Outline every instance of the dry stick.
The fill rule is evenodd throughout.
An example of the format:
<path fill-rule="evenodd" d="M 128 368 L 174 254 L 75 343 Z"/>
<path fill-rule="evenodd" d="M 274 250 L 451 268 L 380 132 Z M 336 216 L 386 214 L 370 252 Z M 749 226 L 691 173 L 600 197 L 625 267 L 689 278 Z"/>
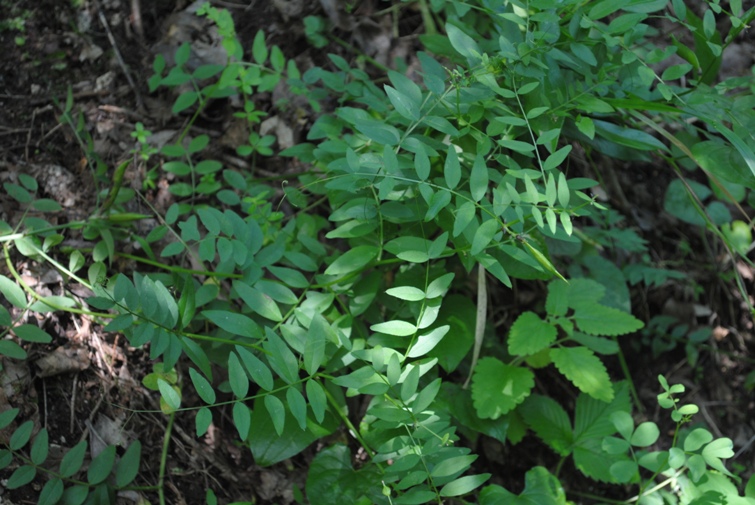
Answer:
<path fill-rule="evenodd" d="M 125 63 L 117 46 L 117 44 L 104 15 L 101 6 L 97 5 L 99 18 L 107 33 L 108 37 L 117 59 L 124 73 L 131 88 L 135 95 L 137 103 L 137 109 L 141 110 L 143 107 L 143 103 L 141 95 L 138 90 Z"/>
<path fill-rule="evenodd" d="M 475 331 L 475 340 L 472 361 L 469 374 L 462 388 L 467 389 L 478 360 L 484 336 L 487 314 L 487 295 L 485 269 L 482 264 L 478 264 L 478 279 L 477 302 L 476 324 Z"/>

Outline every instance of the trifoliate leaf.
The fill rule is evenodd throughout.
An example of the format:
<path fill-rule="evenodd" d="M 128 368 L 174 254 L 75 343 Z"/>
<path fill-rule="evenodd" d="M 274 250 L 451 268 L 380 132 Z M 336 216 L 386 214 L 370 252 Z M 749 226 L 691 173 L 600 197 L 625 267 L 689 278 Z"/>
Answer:
<path fill-rule="evenodd" d="M 611 382 L 605 367 L 601 360 L 587 347 L 578 347 L 558 348 L 551 350 L 551 357 L 558 370 L 571 381 L 583 392 L 588 394 L 596 399 L 610 402 L 613 398 L 613 391 Z"/>
<path fill-rule="evenodd" d="M 495 358 L 483 358 L 478 363 L 472 379 L 472 393 L 473 403 L 479 417 L 485 419 L 496 419 L 512 410 L 528 397 L 534 385 L 534 375 L 531 370 L 521 367 L 508 365 Z"/>
<path fill-rule="evenodd" d="M 543 349 L 547 347 L 555 341 L 557 336 L 557 329 L 553 326 L 544 321 L 536 314 L 528 311 L 521 314 L 515 321 L 510 330 L 508 341 L 509 353 L 513 355 L 524 356 L 535 354 Z"/>

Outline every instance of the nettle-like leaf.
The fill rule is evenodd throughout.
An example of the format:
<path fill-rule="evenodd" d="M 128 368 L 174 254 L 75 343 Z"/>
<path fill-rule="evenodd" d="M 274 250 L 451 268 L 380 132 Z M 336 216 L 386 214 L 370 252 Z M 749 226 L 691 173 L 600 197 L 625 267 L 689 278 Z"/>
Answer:
<path fill-rule="evenodd" d="M 534 385 L 534 375 L 531 370 L 517 366 L 508 365 L 495 358 L 485 357 L 478 362 L 472 380 L 472 395 L 474 406 L 480 418 L 487 419 L 495 419 L 509 412 L 528 397 Z"/>
<path fill-rule="evenodd" d="M 541 319 L 537 314 L 528 311 L 521 314 L 514 323 L 511 328 L 509 334 L 508 343 L 509 353 L 519 356 L 525 356 L 534 354 L 546 348 L 556 340 L 557 334 L 557 329 L 552 325 Z"/>
<path fill-rule="evenodd" d="M 496 505 L 500 504 L 523 505 L 567 505 L 566 497 L 563 487 L 557 478 L 549 473 L 547 469 L 537 466 L 528 471 L 525 477 L 525 487 L 521 494 L 517 496 L 500 486 L 496 485 L 489 486 L 483 489 L 480 495 L 480 505 Z"/>
<path fill-rule="evenodd" d="M 551 398 L 540 395 L 531 395 L 517 410 L 529 427 L 535 431 L 536 435 L 560 455 L 567 456 L 571 452 L 573 441 L 573 436 L 571 422 L 568 415 L 561 405 Z"/>
<path fill-rule="evenodd" d="M 613 391 L 610 378 L 602 361 L 589 349 L 584 346 L 556 348 L 550 351 L 551 360 L 561 373 L 583 392 L 599 400 L 610 402 L 613 398 Z"/>
<path fill-rule="evenodd" d="M 644 323 L 630 314 L 620 310 L 596 304 L 584 304 L 575 309 L 574 318 L 578 328 L 588 334 L 614 336 L 630 333 L 641 329 L 644 325 Z"/>

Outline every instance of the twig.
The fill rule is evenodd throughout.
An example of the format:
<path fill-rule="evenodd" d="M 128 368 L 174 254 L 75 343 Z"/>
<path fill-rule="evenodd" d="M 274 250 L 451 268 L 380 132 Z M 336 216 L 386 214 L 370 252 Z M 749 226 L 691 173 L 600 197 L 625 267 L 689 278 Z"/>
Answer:
<path fill-rule="evenodd" d="M 136 98 L 137 108 L 141 110 L 143 107 L 143 101 L 138 89 L 133 80 L 126 64 L 117 46 L 117 44 L 101 7 L 98 4 L 98 12 L 99 18 L 107 33 L 107 35 L 118 61 Z"/>

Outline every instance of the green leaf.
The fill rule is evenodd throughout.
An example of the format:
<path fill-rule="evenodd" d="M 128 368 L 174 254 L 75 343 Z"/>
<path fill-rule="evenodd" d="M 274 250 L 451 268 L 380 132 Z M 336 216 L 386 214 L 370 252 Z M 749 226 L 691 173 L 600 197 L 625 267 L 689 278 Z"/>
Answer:
<path fill-rule="evenodd" d="M 283 317 L 278 306 L 272 298 L 258 290 L 240 281 L 233 281 L 233 288 L 239 295 L 246 305 L 261 316 L 273 321 L 278 322 L 282 321 Z"/>
<path fill-rule="evenodd" d="M 446 23 L 445 27 L 449 42 L 450 42 L 454 49 L 471 62 L 479 61 L 481 56 L 481 52 L 475 40 L 460 29 L 451 23 Z"/>
<path fill-rule="evenodd" d="M 731 439 L 727 438 L 720 438 L 715 440 L 714 440 L 704 447 L 701 454 L 708 466 L 726 475 L 733 476 L 725 467 L 721 460 L 730 458 L 734 456 L 733 443 Z"/>
<path fill-rule="evenodd" d="M 138 474 L 141 457 L 141 443 L 137 440 L 130 444 L 124 454 L 120 459 L 117 465 L 115 477 L 117 487 L 124 487 L 130 484 L 135 479 Z"/>
<path fill-rule="evenodd" d="M 157 382 L 161 397 L 165 402 L 168 408 L 173 411 L 180 409 L 181 398 L 180 394 L 174 387 L 161 378 L 157 378 Z"/>
<path fill-rule="evenodd" d="M 408 350 L 407 357 L 414 358 L 421 357 L 433 350 L 449 331 L 450 327 L 448 324 L 443 326 L 439 326 L 426 334 L 418 336 L 416 343 Z"/>
<path fill-rule="evenodd" d="M 239 359 L 235 353 L 231 352 L 228 358 L 228 369 L 229 381 L 232 391 L 237 398 L 242 399 L 246 397 L 249 387 L 249 381 Z"/>
<path fill-rule="evenodd" d="M 480 225 L 480 226 L 475 232 L 472 242 L 470 253 L 473 256 L 477 256 L 486 249 L 497 233 L 501 232 L 501 228 L 497 219 L 489 219 Z"/>
<path fill-rule="evenodd" d="M 269 414 L 278 437 L 282 435 L 285 424 L 285 408 L 282 401 L 274 395 L 270 394 L 264 397 L 264 404 Z"/>
<path fill-rule="evenodd" d="M 52 337 L 46 332 L 33 324 L 24 324 L 13 328 L 13 332 L 21 339 L 29 342 L 40 343 L 49 343 L 52 341 Z"/>
<path fill-rule="evenodd" d="M 474 162 L 470 177 L 470 189 L 472 197 L 475 202 L 479 202 L 484 197 L 486 192 L 487 192 L 489 179 L 488 176 L 488 170 L 486 166 L 484 156 L 478 152 Z"/>
<path fill-rule="evenodd" d="M 25 308 L 27 305 L 26 297 L 23 290 L 14 282 L 2 275 L 0 275 L 0 293 L 2 293 L 7 301 L 17 308 Z"/>
<path fill-rule="evenodd" d="M 358 246 L 348 251 L 339 257 L 332 263 L 328 267 L 325 271 L 326 275 L 342 276 L 360 270 L 373 261 L 377 256 L 379 251 L 377 247 L 364 245 Z"/>
<path fill-rule="evenodd" d="M 442 379 L 437 378 L 421 390 L 411 405 L 412 411 L 415 414 L 419 414 L 429 407 L 435 399 L 439 391 L 442 384 Z"/>
<path fill-rule="evenodd" d="M 302 430 L 306 430 L 307 426 L 307 412 L 306 401 L 303 395 L 294 387 L 289 387 L 286 392 L 286 397 L 288 408 Z"/>
<path fill-rule="evenodd" d="M 417 301 L 425 299 L 425 292 L 418 288 L 411 286 L 401 286 L 399 287 L 390 288 L 386 290 L 386 294 L 402 300 L 409 301 Z"/>
<path fill-rule="evenodd" d="M 546 468 L 538 466 L 529 470 L 525 476 L 525 487 L 521 494 L 517 496 L 499 486 L 489 486 L 481 491 L 479 505 L 497 505 L 501 504 L 512 505 L 567 505 L 564 487 L 555 476 L 551 475 Z"/>
<path fill-rule="evenodd" d="M 1 412 L 0 415 L 0 429 L 3 429 L 10 425 L 17 416 L 19 412 L 19 408 L 13 408 L 8 410 Z"/>
<path fill-rule="evenodd" d="M 475 369 L 472 381 L 472 398 L 479 417 L 486 419 L 495 419 L 509 412 L 528 397 L 534 385 L 534 374 L 529 369 L 508 365 L 495 358 L 486 357 L 480 360 Z"/>
<path fill-rule="evenodd" d="M 644 323 L 630 314 L 620 310 L 596 304 L 592 305 L 585 304 L 576 308 L 573 316 L 578 328 L 586 333 L 594 335 L 602 335 L 615 336 L 633 332 L 642 328 Z"/>
<path fill-rule="evenodd" d="M 195 422 L 196 436 L 201 437 L 207 432 L 212 422 L 212 413 L 210 409 L 206 407 L 201 407 L 197 412 Z"/>
<path fill-rule="evenodd" d="M 527 424 L 541 440 L 562 456 L 566 456 L 570 453 L 573 442 L 572 428 L 568 414 L 556 401 L 549 397 L 538 395 L 531 395 L 517 410 Z"/>
<path fill-rule="evenodd" d="M 370 327 L 370 331 L 396 336 L 408 336 L 413 334 L 417 331 L 417 327 L 415 325 L 405 321 L 397 320 L 375 324 Z"/>
<path fill-rule="evenodd" d="M 67 452 L 61 461 L 59 472 L 62 478 L 67 478 L 71 477 L 79 471 L 82 465 L 87 448 L 87 444 L 86 440 L 83 440 Z"/>
<path fill-rule="evenodd" d="M 256 356 L 248 350 L 242 347 L 237 345 L 235 349 L 255 383 L 267 391 L 271 391 L 274 386 L 274 380 L 270 369 Z"/>
<path fill-rule="evenodd" d="M 36 436 L 32 445 L 30 455 L 32 462 L 36 465 L 41 465 L 47 458 L 49 451 L 49 437 L 47 429 L 43 428 Z"/>
<path fill-rule="evenodd" d="M 189 368 L 189 372 L 192 383 L 200 398 L 207 404 L 213 404 L 216 400 L 215 392 L 208 380 L 193 368 Z"/>
<path fill-rule="evenodd" d="M 653 422 L 642 422 L 636 429 L 629 440 L 631 444 L 636 447 L 647 447 L 654 444 L 658 440 L 660 433 L 657 425 Z"/>
<path fill-rule="evenodd" d="M 441 488 L 439 495 L 443 497 L 459 496 L 470 492 L 480 486 L 490 478 L 492 474 L 487 473 L 483 474 L 465 476 L 455 480 L 447 484 Z"/>
<path fill-rule="evenodd" d="M 418 121 L 421 115 L 420 110 L 420 103 L 414 101 L 408 96 L 400 92 L 394 88 L 386 84 L 384 88 L 390 101 L 398 113 L 402 116 L 412 121 Z"/>
<path fill-rule="evenodd" d="M 36 468 L 29 465 L 23 465 L 15 470 L 6 483 L 5 487 L 10 490 L 25 486 L 31 482 L 36 477 Z"/>
<path fill-rule="evenodd" d="M 267 358 L 273 370 L 285 381 L 290 385 L 298 381 L 299 369 L 299 363 L 297 358 L 283 340 L 269 328 L 266 328 L 266 340 L 262 346 L 268 354 Z"/>
<path fill-rule="evenodd" d="M 358 119 L 355 123 L 356 129 L 370 139 L 380 144 L 395 146 L 400 142 L 401 136 L 398 130 L 394 127 L 381 121 L 366 119 Z"/>
<path fill-rule="evenodd" d="M 535 354 L 549 346 L 556 340 L 557 334 L 557 329 L 552 325 L 544 321 L 534 313 L 529 311 L 521 314 L 511 327 L 508 340 L 508 347 L 510 355 L 525 356 Z"/>
<path fill-rule="evenodd" d="M 8 445 L 11 450 L 18 451 L 26 445 L 30 439 L 34 426 L 34 422 L 30 420 L 20 425 L 11 436 Z"/>
<path fill-rule="evenodd" d="M 241 440 L 243 441 L 247 440 L 250 432 L 251 418 L 251 413 L 248 407 L 243 402 L 235 402 L 232 411 L 233 421 Z"/>
<path fill-rule="evenodd" d="M 314 379 L 311 379 L 306 382 L 306 390 L 307 398 L 311 407 L 316 420 L 318 423 L 322 423 L 324 418 L 327 405 L 327 398 L 324 390 L 320 384 Z"/>
<path fill-rule="evenodd" d="M 416 151 L 414 161 L 414 166 L 418 177 L 423 181 L 429 177 L 431 168 L 430 161 L 428 156 L 423 146 L 420 143 L 421 148 Z"/>
<path fill-rule="evenodd" d="M 311 505 L 348 505 L 361 504 L 360 498 L 373 488 L 376 482 L 380 483 L 379 478 L 369 466 L 360 471 L 355 471 L 352 466 L 352 457 L 347 446 L 340 444 L 336 444 L 319 451 L 310 464 L 306 482 L 306 494 Z"/>
<path fill-rule="evenodd" d="M 613 398 L 614 393 L 609 376 L 601 360 L 587 347 L 574 347 L 556 348 L 551 350 L 550 355 L 553 362 L 560 372 L 582 391 L 599 400 L 610 402 Z"/>
<path fill-rule="evenodd" d="M 57 478 L 53 478 L 46 483 L 41 492 L 37 504 L 40 505 L 54 505 L 58 503 L 64 492 L 64 485 L 61 479 Z"/>
<path fill-rule="evenodd" d="M 461 177 L 461 173 L 460 162 L 454 145 L 450 144 L 448 149 L 444 167 L 444 176 L 448 189 L 453 190 L 459 184 Z"/>
<path fill-rule="evenodd" d="M 22 360 L 26 359 L 27 355 L 26 351 L 13 341 L 9 340 L 0 340 L 0 355 L 4 355 L 14 359 Z"/>
<path fill-rule="evenodd" d="M 327 341 L 331 338 L 331 335 L 336 338 L 332 329 L 325 318 L 319 314 L 315 314 L 312 319 L 307 334 L 303 356 L 304 365 L 305 369 L 310 376 L 315 374 L 322 363 L 325 356 L 325 350 Z"/>
<path fill-rule="evenodd" d="M 264 65 L 268 57 L 268 50 L 265 41 L 265 34 L 263 30 L 258 30 L 255 36 L 252 47 L 252 55 L 256 63 L 260 65 Z"/>
<path fill-rule="evenodd" d="M 199 93 L 195 91 L 187 91 L 180 94 L 174 103 L 171 112 L 176 115 L 183 111 L 192 106 L 196 103 L 199 98 Z"/>
<path fill-rule="evenodd" d="M 219 327 L 233 334 L 245 337 L 259 338 L 259 330 L 257 324 L 250 318 L 241 314 L 223 310 L 206 310 L 201 312 L 201 314 Z"/>
<path fill-rule="evenodd" d="M 87 474 L 87 479 L 90 485 L 95 485 L 105 481 L 112 471 L 116 455 L 116 447 L 113 445 L 109 445 L 91 461 Z"/>

